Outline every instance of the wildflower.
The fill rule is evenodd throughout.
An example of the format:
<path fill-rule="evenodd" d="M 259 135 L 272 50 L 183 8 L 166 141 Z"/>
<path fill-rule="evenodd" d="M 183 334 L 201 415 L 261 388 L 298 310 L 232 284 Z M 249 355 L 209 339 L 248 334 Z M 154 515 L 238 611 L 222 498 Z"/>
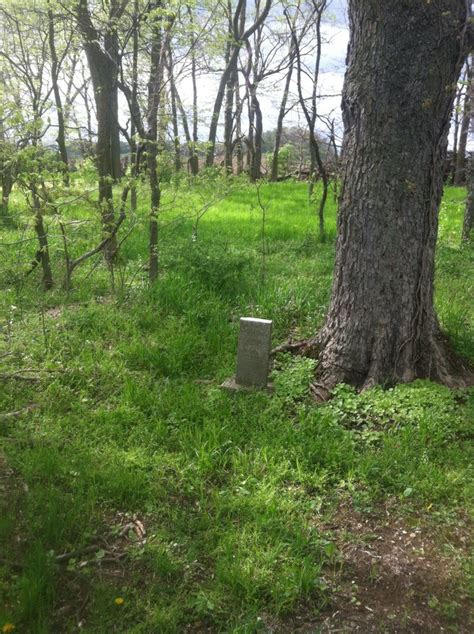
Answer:
<path fill-rule="evenodd" d="M 5 623 L 2 628 L 2 633 L 4 634 L 8 634 L 14 631 L 15 629 L 15 625 L 11 623 Z"/>
<path fill-rule="evenodd" d="M 116 599 L 115 597 L 114 603 L 118 606 L 120 606 L 124 604 L 124 598 L 122 597 L 117 597 Z"/>

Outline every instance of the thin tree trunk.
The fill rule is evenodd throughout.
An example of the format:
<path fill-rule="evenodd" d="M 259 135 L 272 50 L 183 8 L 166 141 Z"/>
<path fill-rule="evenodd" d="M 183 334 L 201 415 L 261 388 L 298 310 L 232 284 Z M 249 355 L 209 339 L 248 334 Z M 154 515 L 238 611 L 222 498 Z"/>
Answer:
<path fill-rule="evenodd" d="M 463 74 L 463 87 L 458 89 L 455 101 L 454 112 L 454 117 L 453 148 L 451 162 L 449 166 L 449 181 L 454 184 L 458 150 L 459 135 L 460 119 L 460 108 L 463 89 L 467 74 L 467 69 Z"/>
<path fill-rule="evenodd" d="M 69 176 L 68 157 L 66 144 L 65 121 L 61 96 L 58 83 L 59 71 L 59 63 L 55 43 L 54 15 L 48 2 L 48 37 L 51 60 L 51 78 L 56 109 L 58 126 L 57 141 L 60 156 L 63 167 L 63 180 L 65 185 L 69 186 Z"/>
<path fill-rule="evenodd" d="M 468 168 L 468 196 L 465 209 L 462 234 L 462 241 L 468 242 L 471 240 L 472 232 L 474 225 L 474 161 L 472 153 L 471 155 Z"/>
<path fill-rule="evenodd" d="M 165 59 L 165 53 L 169 47 L 169 39 L 173 21 L 169 20 L 165 26 L 162 25 L 162 17 L 154 18 L 152 25 L 150 72 L 148 88 L 148 102 L 146 147 L 150 186 L 149 246 L 149 278 L 152 283 L 157 279 L 159 271 L 158 234 L 158 219 L 161 197 L 161 191 L 157 164 L 159 139 L 158 130 L 158 114 L 161 104 Z M 162 0 L 150 4 L 150 11 L 163 7 Z"/>
<path fill-rule="evenodd" d="M 462 236 L 462 240 L 466 242 L 470 241 L 474 224 L 474 153 L 471 151 L 469 155 L 467 170 L 468 197 L 466 202 L 463 225 Z M 470 113 L 470 124 L 469 129 L 472 135 L 474 131 L 474 80 L 472 76 L 467 86 L 467 93 L 466 98 L 468 98 L 471 104 Z M 474 56 L 471 55 L 471 69 L 474 65 Z"/>
<path fill-rule="evenodd" d="M 237 168 L 237 173 L 238 175 L 242 174 L 244 167 L 244 161 L 242 139 L 242 113 L 243 103 L 240 94 L 240 89 L 238 73 L 237 74 L 235 85 L 236 109 L 236 146 Z"/>
<path fill-rule="evenodd" d="M 191 7 L 189 7 L 191 30 L 192 28 L 191 53 L 191 74 L 193 98 L 192 121 L 192 152 L 190 162 L 191 173 L 196 176 L 199 172 L 198 139 L 198 100 L 197 79 L 196 56 L 196 38 L 194 32 L 194 15 Z"/>
<path fill-rule="evenodd" d="M 237 62 L 235 67 L 229 75 L 225 88 L 224 126 L 224 164 L 227 173 L 231 174 L 233 170 L 233 159 L 232 144 L 233 122 L 234 90 L 235 81 L 237 73 Z M 227 8 L 229 24 L 228 27 L 228 38 L 226 44 L 225 64 L 229 64 L 232 48 L 236 46 L 232 41 L 233 33 L 232 6 L 231 0 L 227 0 Z"/>
<path fill-rule="evenodd" d="M 351 32 L 347 73 L 343 93 L 343 112 L 345 128 L 343 189 L 338 220 L 339 233 L 332 296 L 326 323 L 317 341 L 319 346 L 318 389 L 323 397 L 336 383 L 345 382 L 364 388 L 377 384 L 390 384 L 428 378 L 453 386 L 461 386 L 473 380 L 470 369 L 451 353 L 440 329 L 433 305 L 434 261 L 439 209 L 442 193 L 442 175 L 451 111 L 455 95 L 455 88 L 465 55 L 463 35 L 467 18 L 465 0 L 440 0 L 430 4 L 400 0 L 395 4 L 350 0 L 349 9 Z"/>
<path fill-rule="evenodd" d="M 267 16 L 271 7 L 272 0 L 267 0 L 264 9 L 255 21 L 253 25 L 244 32 L 240 29 L 242 11 L 245 11 L 246 0 L 238 0 L 237 6 L 234 13 L 233 25 L 234 27 L 233 39 L 235 43 L 231 48 L 228 62 L 221 77 L 214 105 L 209 132 L 208 147 L 206 158 L 206 166 L 210 167 L 214 164 L 218 122 L 226 90 L 227 83 L 237 67 L 238 56 L 242 45 L 263 23 Z"/>
<path fill-rule="evenodd" d="M 115 221 L 114 215 L 112 182 L 120 177 L 120 149 L 118 119 L 118 49 L 117 22 L 125 9 L 125 5 L 111 0 L 109 22 L 103 35 L 104 49 L 100 42 L 100 35 L 92 23 L 87 0 L 79 0 L 76 8 L 78 24 L 83 36 L 83 45 L 87 57 L 93 84 L 96 107 L 97 127 L 96 161 L 99 179 L 99 203 L 101 211 L 104 236 L 111 235 Z M 105 243 L 104 253 L 107 264 L 112 265 L 117 249 L 117 239 L 115 235 Z"/>
<path fill-rule="evenodd" d="M 190 131 L 188 119 L 178 91 L 172 75 L 170 77 L 170 88 L 173 92 L 177 107 L 181 117 L 181 122 L 188 149 L 189 158 L 188 159 L 188 163 L 192 174 L 196 175 L 198 172 L 197 156 L 195 152 L 195 145 Z"/>
<path fill-rule="evenodd" d="M 300 1 L 298 0 L 293 18 L 291 21 L 288 70 L 285 80 L 285 84 L 279 109 L 275 134 L 275 142 L 272 160 L 271 173 L 270 181 L 275 182 L 278 180 L 279 172 L 279 154 L 281 147 L 281 142 L 284 118 L 285 118 L 288 99 L 294 68 L 294 64 L 296 52 L 293 40 L 293 35 L 295 31 L 298 18 L 298 13 L 300 9 Z M 307 20 L 297 37 L 298 44 L 301 42 L 307 30 L 308 24 Z"/>
<path fill-rule="evenodd" d="M 286 110 L 289 93 L 293 71 L 293 67 L 294 57 L 292 57 L 290 52 L 290 62 L 285 81 L 285 85 L 280 105 L 275 134 L 275 142 L 272 160 L 271 175 L 270 181 L 275 182 L 278 180 L 279 172 L 279 154 L 281 147 L 281 142 L 283 127 L 283 122 L 286 114 Z"/>
<path fill-rule="evenodd" d="M 456 167 L 455 171 L 454 184 L 459 186 L 466 184 L 466 159 L 467 143 L 471 117 L 471 98 L 472 98 L 470 86 L 473 81 L 474 69 L 470 63 L 467 74 L 467 83 L 460 134 L 459 135 L 459 144 L 456 159 Z"/>
<path fill-rule="evenodd" d="M 149 219 L 149 280 L 154 283 L 158 276 L 158 217 L 161 194 L 157 165 L 158 147 L 158 112 L 162 87 L 162 74 L 161 55 L 162 39 L 161 24 L 155 19 L 152 28 L 152 34 L 150 72 L 148 91 L 147 141 L 146 148 L 150 187 L 150 201 L 151 205 Z M 156 2 L 149 5 L 152 10 L 162 6 L 162 2 Z"/>
<path fill-rule="evenodd" d="M 110 92 L 105 88 L 107 83 L 104 79 L 101 83 L 102 88 L 95 91 L 95 97 L 97 113 L 97 120 L 101 122 L 98 126 L 96 149 L 96 162 L 99 179 L 99 203 L 102 220 L 102 224 L 104 236 L 111 234 L 115 221 L 113 197 L 113 169 L 111 157 L 110 141 L 111 137 L 111 128 L 113 124 L 113 119 L 110 115 L 112 105 Z M 104 248 L 105 259 L 110 266 L 113 263 L 117 249 L 117 239 L 115 235 L 106 245 Z"/>
<path fill-rule="evenodd" d="M 137 161 L 137 143 L 136 139 L 137 129 L 135 112 L 139 112 L 138 95 L 138 59 L 139 37 L 139 26 L 138 22 L 139 10 L 139 0 L 134 0 L 134 20 L 132 40 L 132 83 L 130 108 L 131 112 L 130 133 L 130 157 L 132 182 L 130 194 L 130 203 L 132 212 L 136 212 L 137 208 L 137 186 L 136 181 L 138 168 Z"/>
<path fill-rule="evenodd" d="M 1 203 L 0 220 L 4 225 L 11 224 L 12 220 L 9 211 L 9 199 L 11 192 L 13 188 L 14 180 L 12 174 L 12 167 L 9 165 L 4 165 L 1 169 L 1 176 L 2 192 Z"/>
<path fill-rule="evenodd" d="M 290 25 L 294 45 L 296 53 L 297 69 L 297 78 L 299 101 L 307 122 L 309 129 L 309 141 L 311 162 L 310 171 L 309 196 L 311 201 L 314 187 L 315 169 L 316 165 L 322 180 L 323 189 L 318 210 L 319 231 L 320 239 L 325 241 L 325 225 L 324 216 L 329 187 L 329 179 L 327 171 L 322 159 L 319 143 L 316 134 L 317 110 L 317 89 L 319 80 L 322 46 L 321 25 L 323 13 L 328 3 L 324 0 L 318 4 L 313 0 L 314 13 L 316 17 L 316 25 L 317 47 L 316 58 L 313 79 L 313 84 L 311 100 L 311 110 L 307 107 L 302 90 L 302 67 L 299 41 L 296 35 L 293 25 Z"/>
<path fill-rule="evenodd" d="M 226 86 L 226 92 L 224 134 L 224 142 L 225 158 L 224 162 L 227 173 L 231 174 L 233 170 L 233 146 L 232 142 L 233 130 L 233 125 L 235 84 L 235 80 L 237 73 L 237 67 L 229 79 Z"/>
<path fill-rule="evenodd" d="M 261 171 L 262 165 L 262 146 L 263 124 L 263 118 L 259 100 L 258 100 L 256 92 L 257 88 L 254 85 L 251 90 L 251 107 L 253 115 L 253 148 L 250 172 L 251 180 L 255 182 L 256 180 L 260 179 L 262 175 Z"/>
<path fill-rule="evenodd" d="M 41 206 L 41 201 L 37 191 L 36 185 L 32 183 L 31 188 L 34 212 L 34 228 L 39 244 L 39 248 L 35 256 L 35 263 L 41 263 L 42 269 L 42 278 L 43 288 L 46 290 L 50 290 L 53 286 L 53 279 L 50 258 L 47 233 L 45 228 Z"/>
<path fill-rule="evenodd" d="M 173 88 L 173 86 L 170 87 L 171 109 L 172 116 L 173 136 L 174 154 L 175 158 L 174 163 L 176 173 L 177 172 L 181 171 L 182 166 L 181 153 L 181 146 L 179 134 L 177 111 L 176 98 L 176 92 Z M 170 84 L 171 82 L 171 75 L 170 77 Z"/>

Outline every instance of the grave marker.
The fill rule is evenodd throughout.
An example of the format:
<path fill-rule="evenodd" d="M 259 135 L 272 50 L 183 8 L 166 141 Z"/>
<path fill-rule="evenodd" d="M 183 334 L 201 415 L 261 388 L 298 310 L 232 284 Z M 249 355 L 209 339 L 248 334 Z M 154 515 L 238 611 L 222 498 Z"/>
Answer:
<path fill-rule="evenodd" d="M 272 320 L 252 318 L 241 318 L 238 344 L 236 377 L 226 381 L 222 387 L 229 390 L 249 389 L 256 388 L 264 389 L 269 387 L 268 380 L 271 344 Z"/>

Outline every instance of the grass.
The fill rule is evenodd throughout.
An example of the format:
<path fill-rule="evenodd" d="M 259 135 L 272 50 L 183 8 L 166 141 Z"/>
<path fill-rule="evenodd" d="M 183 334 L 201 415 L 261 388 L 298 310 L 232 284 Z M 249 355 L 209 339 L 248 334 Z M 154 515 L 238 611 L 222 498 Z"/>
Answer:
<path fill-rule="evenodd" d="M 111 281 L 99 260 L 76 271 L 74 290 L 67 296 L 59 288 L 43 296 L 34 273 L 26 279 L 19 273 L 34 251 L 34 242 L 3 249 L 1 271 L 4 355 L 0 359 L 3 374 L 30 367 L 39 381 L 6 380 L 0 388 L 0 412 L 26 409 L 24 415 L 0 418 L 0 448 L 5 457 L 0 482 L 0 627 L 13 622 L 18 632 L 132 632 L 226 631 L 230 632 L 291 631 L 297 615 L 310 622 L 335 602 L 344 565 L 344 545 L 330 527 L 343 504 L 366 517 L 390 503 L 407 522 L 428 523 L 434 533 L 468 522 L 473 496 L 472 451 L 473 391 L 456 391 L 422 381 L 388 390 L 375 389 L 360 395 L 341 385 L 330 403 L 316 408 L 307 391 L 313 363 L 282 355 L 274 365 L 275 394 L 255 393 L 231 397 L 218 387 L 234 370 L 238 317 L 247 314 L 274 319 L 274 343 L 314 333 L 322 322 L 329 297 L 334 253 L 335 205 L 330 200 L 327 221 L 329 239 L 322 244 L 315 233 L 316 218 L 303 184 L 290 182 L 260 186 L 261 209 L 255 188 L 238 181 L 224 199 L 214 193 L 216 183 L 204 183 L 195 191 L 166 189 L 161 224 L 161 278 L 152 289 L 146 285 L 146 198 L 130 224 L 137 225 L 125 244 L 111 293 Z M 436 302 L 441 321 L 458 350 L 474 359 L 474 316 L 472 310 L 474 251 L 459 242 L 465 191 L 448 188 L 442 207 L 437 261 Z M 469 574 L 467 557 L 462 557 L 452 587 L 456 599 L 430 596 L 432 611 L 454 624 L 462 617 Z M 68 206 L 68 219 L 94 221 L 74 226 L 76 251 L 90 245 L 97 223 L 83 206 Z M 7 243 L 22 239 L 27 210 L 19 197 L 13 201 L 19 226 L 3 233 Z M 216 201 L 198 224 L 198 241 L 192 241 L 193 216 L 212 195 Z M 51 240 L 55 277 L 61 276 L 61 240 Z M 89 555 L 85 549 L 93 543 L 101 546 Z M 63 563 L 55 558 L 61 553 L 72 553 Z"/>

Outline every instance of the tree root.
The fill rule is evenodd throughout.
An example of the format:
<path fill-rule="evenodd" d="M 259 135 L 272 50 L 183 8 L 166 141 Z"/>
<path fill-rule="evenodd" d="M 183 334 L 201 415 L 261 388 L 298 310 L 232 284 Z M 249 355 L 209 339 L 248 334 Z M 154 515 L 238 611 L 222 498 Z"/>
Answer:
<path fill-rule="evenodd" d="M 288 353 L 313 358 L 318 358 L 320 350 L 320 346 L 316 338 L 297 341 L 298 342 L 287 342 L 278 346 L 271 350 L 271 356 L 273 357 L 280 353 Z"/>
<path fill-rule="evenodd" d="M 470 361 L 455 353 L 448 339 L 440 330 L 436 329 L 422 345 L 418 342 L 419 355 L 411 354 L 405 355 L 402 364 L 400 358 L 394 359 L 382 358 L 377 353 L 365 369 L 357 369 L 345 366 L 338 362 L 340 346 L 334 346 L 331 354 L 331 339 L 326 338 L 322 344 L 322 332 L 318 337 L 294 342 L 287 342 L 278 346 L 271 351 L 272 358 L 279 353 L 289 353 L 318 360 L 319 364 L 315 373 L 315 380 L 309 386 L 315 401 L 322 403 L 330 400 L 333 389 L 339 384 L 344 383 L 352 385 L 360 391 L 364 391 L 377 385 L 392 386 L 398 383 L 408 383 L 418 379 L 425 379 L 442 384 L 453 389 L 460 389 L 474 386 L 474 369 Z"/>

